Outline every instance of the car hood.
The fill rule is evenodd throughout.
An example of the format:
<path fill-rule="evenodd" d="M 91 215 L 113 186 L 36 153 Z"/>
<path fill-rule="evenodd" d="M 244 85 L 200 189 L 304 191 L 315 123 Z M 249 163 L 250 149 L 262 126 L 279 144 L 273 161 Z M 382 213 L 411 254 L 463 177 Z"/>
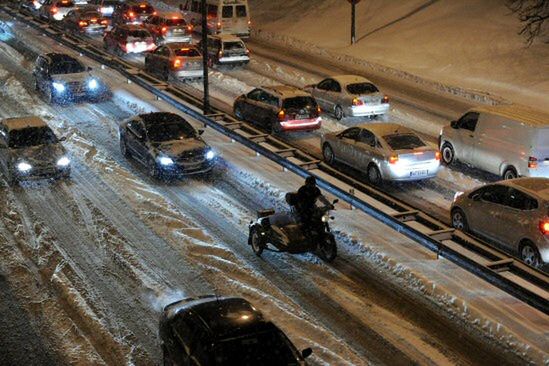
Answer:
<path fill-rule="evenodd" d="M 82 72 L 80 73 L 62 74 L 56 75 L 52 75 L 52 79 L 53 81 L 62 82 L 83 82 L 92 78 L 99 80 L 99 78 L 95 76 L 88 72 Z"/>
<path fill-rule="evenodd" d="M 170 157 L 178 157 L 187 153 L 194 150 L 201 150 L 208 147 L 208 146 L 203 140 L 194 138 L 190 138 L 182 140 L 175 140 L 164 142 L 160 144 L 155 145 L 157 151 L 162 153 Z"/>
<path fill-rule="evenodd" d="M 61 157 L 66 154 L 64 147 L 60 144 L 49 144 L 45 145 L 41 145 L 29 147 L 15 149 L 11 149 L 11 155 L 14 160 L 23 160 L 32 165 L 40 165 L 46 163 L 54 163 Z"/>

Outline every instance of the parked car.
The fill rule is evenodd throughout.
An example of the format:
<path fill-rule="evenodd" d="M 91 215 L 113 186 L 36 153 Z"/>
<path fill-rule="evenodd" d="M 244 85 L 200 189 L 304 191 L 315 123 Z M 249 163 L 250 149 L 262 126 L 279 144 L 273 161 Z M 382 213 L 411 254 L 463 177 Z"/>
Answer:
<path fill-rule="evenodd" d="M 217 35 L 209 35 L 207 41 L 208 57 L 209 66 L 218 65 L 243 65 L 248 64 L 250 60 L 249 56 L 250 52 L 243 41 L 236 36 L 228 34 L 221 34 Z M 199 43 L 199 48 L 202 49 L 202 42 Z"/>
<path fill-rule="evenodd" d="M 373 117 L 387 113 L 390 109 L 389 98 L 385 95 L 370 81 L 364 77 L 353 75 L 340 75 L 327 78 L 316 84 L 306 86 L 304 89 L 312 94 L 322 109 L 327 112 L 333 113 L 336 119 L 340 120 L 345 117 L 359 117 L 364 116 Z"/>
<path fill-rule="evenodd" d="M 141 53 L 154 50 L 156 47 L 152 36 L 148 30 L 144 29 L 138 25 L 120 25 L 112 28 L 112 31 L 106 31 L 103 39 L 103 44 L 105 49 L 116 54 L 116 55 L 121 56 L 132 53 Z"/>
<path fill-rule="evenodd" d="M 39 9 L 39 16 L 50 21 L 61 21 L 67 15 L 69 11 L 74 9 L 76 6 L 72 0 L 45 0 L 42 5 Z"/>
<path fill-rule="evenodd" d="M 235 100 L 233 108 L 235 116 L 240 119 L 252 122 L 272 132 L 301 131 L 309 131 L 317 129 L 321 126 L 320 108 L 313 97 L 308 93 L 292 86 L 282 85 L 277 86 L 266 86 L 254 89 L 248 93 L 240 96 Z"/>
<path fill-rule="evenodd" d="M 192 43 L 192 26 L 187 24 L 180 13 L 169 13 L 165 12 L 157 15 L 153 15 L 143 21 L 143 26 L 150 31 L 157 45 L 165 44 L 175 42 Z"/>
<path fill-rule="evenodd" d="M 80 61 L 70 55 L 59 53 L 47 53 L 41 55 L 37 58 L 33 72 L 35 83 L 35 89 L 42 94 L 49 103 L 62 102 L 84 98 L 91 100 L 101 100 L 110 95 L 110 91 L 107 85 L 98 76 L 93 74 L 92 69 L 83 65 Z"/>
<path fill-rule="evenodd" d="M 65 178 L 70 176 L 70 161 L 64 148 L 54 133 L 40 117 L 30 116 L 28 117 L 8 118 L 0 121 L 0 164 L 7 182 L 11 185 L 24 180 L 31 180 L 47 178 Z"/>
<path fill-rule="evenodd" d="M 519 257 L 526 263 L 536 267 L 549 262 L 549 178 L 519 178 L 485 185 L 485 186 L 463 193 L 457 193 L 451 208 L 451 220 L 454 228 L 467 232 L 472 232 L 490 240 L 514 254 L 518 253 Z"/>
<path fill-rule="evenodd" d="M 549 177 L 549 115 L 526 108 L 514 105 L 504 105 L 500 106 L 486 106 L 474 108 L 466 113 L 458 120 L 443 128 L 440 137 L 440 146 L 443 162 L 449 164 L 459 161 L 500 176 L 504 179 L 512 179 L 520 176 L 533 177 Z"/>
<path fill-rule="evenodd" d="M 169 80 L 173 78 L 182 80 L 189 79 L 203 78 L 203 61 L 202 56 L 198 49 L 194 46 L 186 43 L 169 43 L 156 49 L 155 51 L 147 54 L 145 58 L 145 70 L 151 73 L 158 75 L 165 80 Z"/>
<path fill-rule="evenodd" d="M 321 137 L 321 147 L 325 161 L 330 164 L 338 161 L 366 173 L 368 180 L 371 184 L 380 184 L 383 180 L 402 181 L 412 181 L 432 178 L 437 175 L 440 165 L 440 152 L 434 147 L 428 146 L 414 131 L 406 127 L 391 123 L 373 123 L 352 127 L 338 133 L 327 133 Z"/>
<path fill-rule="evenodd" d="M 127 1 L 115 7 L 112 16 L 112 25 L 135 24 L 142 24 L 144 20 L 150 16 L 158 14 L 152 5 L 145 1 L 137 2 L 131 1 Z"/>
<path fill-rule="evenodd" d="M 89 33 L 103 33 L 109 25 L 108 19 L 104 17 L 96 10 L 88 8 L 78 8 L 70 11 L 64 18 L 63 22 L 66 29 L 74 32 Z"/>
<path fill-rule="evenodd" d="M 205 173 L 211 171 L 215 163 L 216 155 L 213 149 L 200 137 L 202 130 L 196 130 L 182 117 L 172 113 L 161 112 L 138 115 L 127 120 L 120 125 L 119 130 L 121 152 L 127 158 L 131 157 L 147 167 L 149 174 L 153 177 L 157 178 L 169 176 L 185 175 Z"/>
<path fill-rule="evenodd" d="M 90 0 L 88 4 L 96 6 L 98 13 L 99 11 L 102 15 L 102 16 L 110 18 L 112 15 L 116 7 L 121 5 L 126 1 L 124 0 Z"/>
<path fill-rule="evenodd" d="M 299 352 L 284 333 L 274 324 L 263 317 L 262 313 L 255 308 L 245 299 L 230 297 L 207 296 L 209 297 L 183 299 L 170 304 L 165 307 L 161 316 L 159 328 L 164 365 L 236 365 L 245 366 L 260 365 L 264 366 L 297 365 L 307 365 L 305 360 L 313 351 L 309 348 Z"/>

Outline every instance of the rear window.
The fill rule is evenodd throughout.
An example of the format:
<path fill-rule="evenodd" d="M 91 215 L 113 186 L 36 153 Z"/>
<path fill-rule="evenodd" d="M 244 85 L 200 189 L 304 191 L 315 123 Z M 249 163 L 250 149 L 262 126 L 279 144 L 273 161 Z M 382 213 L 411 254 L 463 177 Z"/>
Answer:
<path fill-rule="evenodd" d="M 296 97 L 288 98 L 283 101 L 283 103 L 282 107 L 288 109 L 295 109 L 312 108 L 316 108 L 317 104 L 315 100 L 311 97 L 303 96 L 299 96 L 301 97 Z"/>
<path fill-rule="evenodd" d="M 76 60 L 70 60 L 64 61 L 54 63 L 51 68 L 50 74 L 54 75 L 65 74 L 78 73 L 83 72 L 86 70 L 83 64 L 80 63 Z"/>
<path fill-rule="evenodd" d="M 371 83 L 355 83 L 353 84 L 348 84 L 346 88 L 349 93 L 358 95 L 363 94 L 368 94 L 375 93 L 379 91 L 377 87 Z"/>
<path fill-rule="evenodd" d="M 193 48 L 181 48 L 183 49 L 179 49 L 175 50 L 175 55 L 181 57 L 198 57 L 201 55 L 197 49 Z"/>
<path fill-rule="evenodd" d="M 233 16 L 233 6 L 223 6 L 222 11 L 222 17 L 225 18 L 232 18 Z"/>
<path fill-rule="evenodd" d="M 57 3 L 57 7 L 62 7 L 60 8 L 67 7 L 74 7 L 74 5 L 73 1 L 69 0 L 65 0 Z"/>
<path fill-rule="evenodd" d="M 223 45 L 225 50 L 244 50 L 245 48 L 244 44 L 241 42 L 224 42 Z"/>
<path fill-rule="evenodd" d="M 9 147 L 14 148 L 28 147 L 33 146 L 57 143 L 59 141 L 49 127 L 35 127 L 33 128 L 27 128 L 15 130 L 11 131 L 9 137 Z"/>
<path fill-rule="evenodd" d="M 393 150 L 399 150 L 412 149 L 425 146 L 425 145 L 421 139 L 415 135 L 411 134 L 394 134 L 383 136 L 383 138 Z"/>
<path fill-rule="evenodd" d="M 186 24 L 185 20 L 181 18 L 176 18 L 178 19 L 167 19 L 165 23 L 168 26 L 186 26 Z"/>
<path fill-rule="evenodd" d="M 236 8 L 236 16 L 239 17 L 246 17 L 247 15 L 247 7 L 244 5 L 237 5 Z"/>
<path fill-rule="evenodd" d="M 150 5 L 145 4 L 141 4 L 139 5 L 135 5 L 131 7 L 131 10 L 137 13 L 142 14 L 151 14 L 154 12 L 154 8 Z"/>
<path fill-rule="evenodd" d="M 207 13 L 208 17 L 212 17 L 216 18 L 217 16 L 218 10 L 218 6 L 216 5 L 208 5 L 207 8 Z"/>

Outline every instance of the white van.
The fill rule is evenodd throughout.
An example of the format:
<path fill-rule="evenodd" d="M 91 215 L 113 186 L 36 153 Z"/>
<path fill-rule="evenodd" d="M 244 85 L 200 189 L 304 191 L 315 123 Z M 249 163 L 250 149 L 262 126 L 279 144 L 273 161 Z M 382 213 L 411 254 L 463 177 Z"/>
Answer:
<path fill-rule="evenodd" d="M 485 106 L 472 109 L 465 114 L 458 120 L 443 128 L 440 137 L 440 146 L 443 162 L 449 164 L 457 160 L 500 176 L 504 179 L 512 179 L 520 176 L 533 177 L 549 177 L 549 114 L 514 105 L 503 105 L 501 106 Z"/>
<path fill-rule="evenodd" d="M 221 33 L 232 34 L 242 38 L 248 38 L 250 35 L 250 27 L 251 23 L 249 13 L 248 0 L 206 0 L 207 10 L 208 34 L 219 34 Z M 187 0 L 179 6 L 187 23 L 193 25 L 195 31 L 202 33 L 201 16 L 201 0 Z"/>

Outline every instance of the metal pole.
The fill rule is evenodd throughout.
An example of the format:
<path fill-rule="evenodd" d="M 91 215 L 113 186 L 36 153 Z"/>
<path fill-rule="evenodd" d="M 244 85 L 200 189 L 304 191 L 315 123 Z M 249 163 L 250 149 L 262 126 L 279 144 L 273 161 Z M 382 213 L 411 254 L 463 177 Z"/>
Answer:
<path fill-rule="evenodd" d="M 356 4 L 354 0 L 351 4 L 352 6 L 352 15 L 351 34 L 351 45 L 355 43 L 356 39 L 355 30 L 355 10 Z"/>
<path fill-rule="evenodd" d="M 201 0 L 201 8 L 202 18 L 201 22 L 202 32 L 202 43 L 203 65 L 203 88 L 204 92 L 203 101 L 203 113 L 208 114 L 210 110 L 209 93 L 208 70 L 208 66 L 209 62 L 207 42 L 208 42 L 208 30 L 207 13 L 207 9 L 206 0 Z"/>

